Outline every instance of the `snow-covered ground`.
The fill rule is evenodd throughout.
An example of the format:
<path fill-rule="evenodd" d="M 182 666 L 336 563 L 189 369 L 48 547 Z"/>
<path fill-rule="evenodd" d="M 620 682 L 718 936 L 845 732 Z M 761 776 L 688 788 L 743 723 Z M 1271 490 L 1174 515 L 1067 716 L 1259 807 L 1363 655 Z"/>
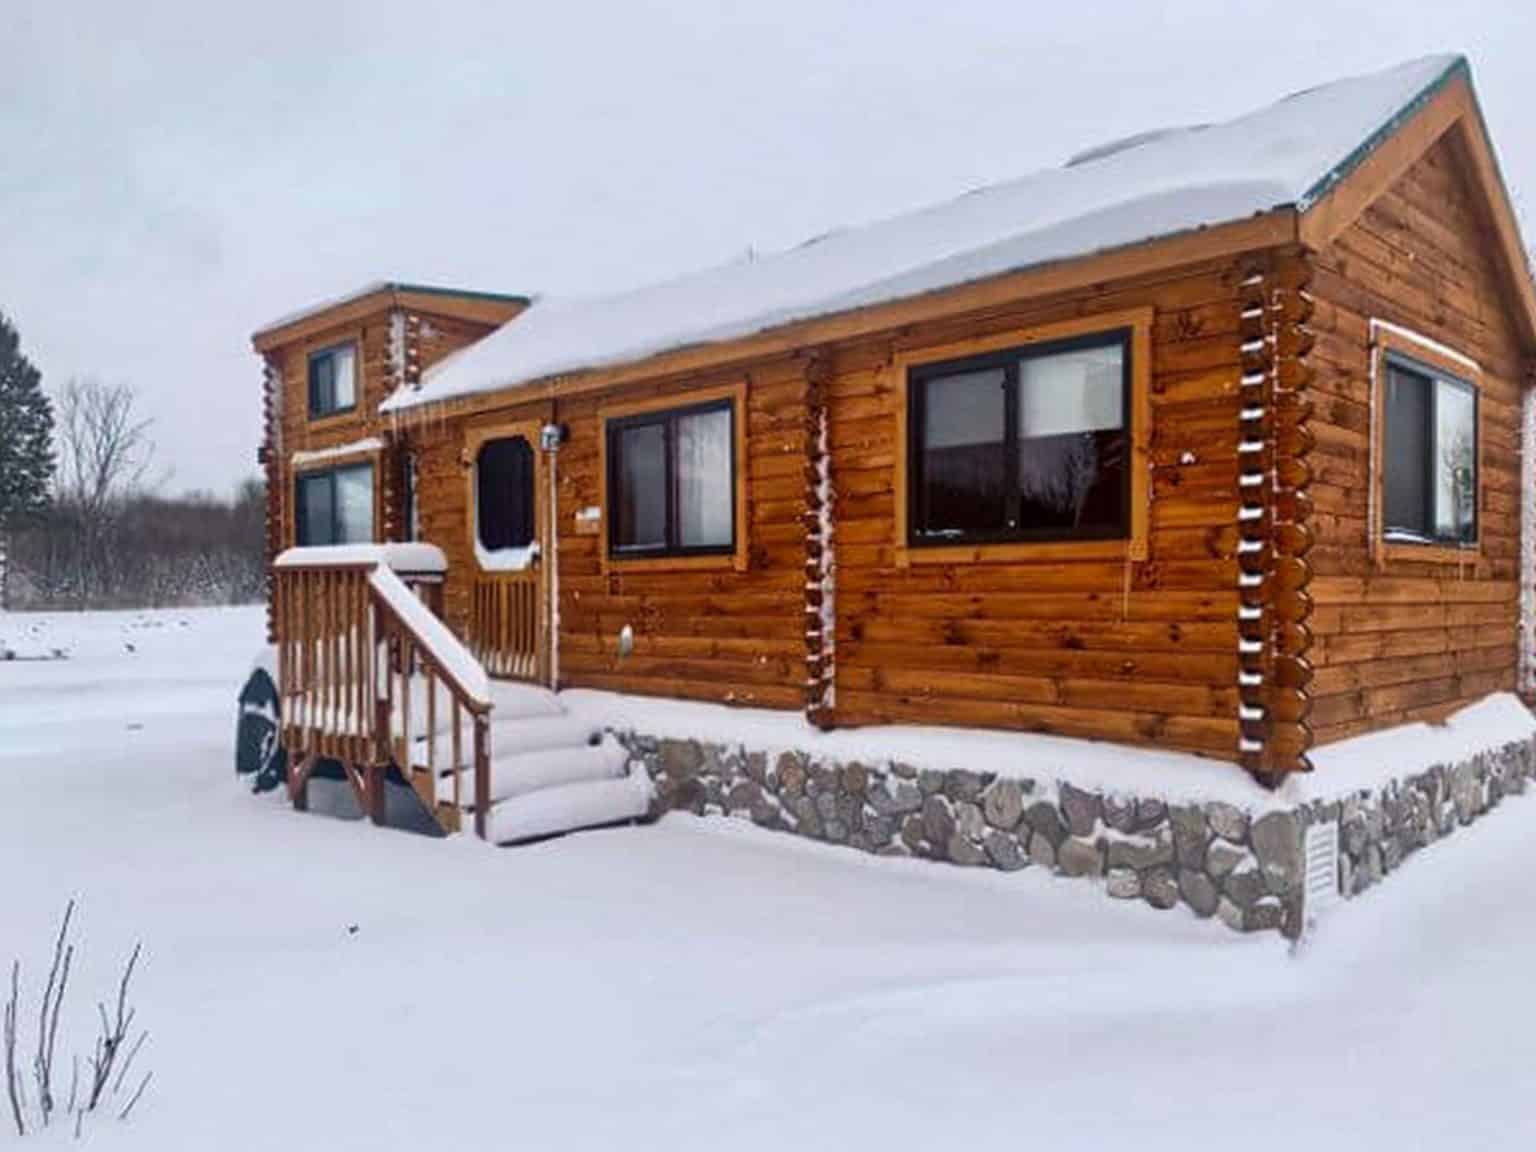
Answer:
<path fill-rule="evenodd" d="M 274 797 L 252 798 L 231 773 L 235 692 L 260 639 L 261 611 L 254 609 L 0 618 L 0 644 L 26 634 L 67 661 L 0 663 L 0 962 L 21 954 L 30 998 L 62 903 L 78 894 L 83 954 L 61 1050 L 86 1040 L 94 1007 L 135 938 L 146 942 L 139 1001 L 155 1083 L 129 1122 L 97 1125 L 91 1143 L 145 1149 L 921 1148 L 1527 1148 L 1536 1137 L 1536 1111 L 1525 1092 L 1536 1051 L 1529 976 L 1536 940 L 1525 879 L 1536 866 L 1536 802 L 1513 799 L 1471 830 L 1432 847 L 1323 925 L 1296 954 L 1275 936 L 1246 940 L 1177 912 L 1114 904 L 1083 882 L 882 860 L 692 816 L 503 851 L 293 813 Z"/>

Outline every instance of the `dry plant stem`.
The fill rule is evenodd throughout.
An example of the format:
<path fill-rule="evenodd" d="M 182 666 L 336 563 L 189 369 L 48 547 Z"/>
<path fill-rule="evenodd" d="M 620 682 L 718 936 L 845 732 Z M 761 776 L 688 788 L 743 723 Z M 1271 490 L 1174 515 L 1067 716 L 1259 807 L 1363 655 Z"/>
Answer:
<path fill-rule="evenodd" d="M 38 1103 L 44 1126 L 48 1124 L 54 1109 L 52 1075 L 59 1014 L 66 991 L 74 948 L 66 943 L 75 905 L 74 900 L 69 900 L 56 940 L 39 1015 L 38 1046 L 34 1067 L 38 1090 Z"/>
<path fill-rule="evenodd" d="M 147 1039 L 149 1034 L 146 1028 L 139 1036 L 128 1053 L 117 1074 L 112 1087 L 112 1091 L 115 1096 L 121 1089 L 123 1083 L 129 1072 L 138 1053 Z"/>
<path fill-rule="evenodd" d="M 125 969 L 118 990 L 115 1016 L 109 1020 L 105 1004 L 98 1005 L 102 1028 L 91 1062 L 92 1086 L 86 1107 L 87 1111 L 95 1111 L 110 1080 L 115 1063 L 134 1017 L 134 1011 L 127 1007 L 127 994 L 132 975 L 141 952 L 141 944 L 136 944 Z"/>
<path fill-rule="evenodd" d="M 152 1071 L 146 1073 L 133 1095 L 119 1115 L 119 1120 L 126 1120 L 152 1079 Z"/>
<path fill-rule="evenodd" d="M 18 1095 L 18 1080 L 15 1065 L 17 1007 L 19 1000 L 19 960 L 12 967 L 10 996 L 5 1006 L 3 1024 L 3 1040 L 5 1055 L 5 1069 L 7 1093 L 18 1135 L 24 1136 L 26 1132 L 21 1101 Z"/>

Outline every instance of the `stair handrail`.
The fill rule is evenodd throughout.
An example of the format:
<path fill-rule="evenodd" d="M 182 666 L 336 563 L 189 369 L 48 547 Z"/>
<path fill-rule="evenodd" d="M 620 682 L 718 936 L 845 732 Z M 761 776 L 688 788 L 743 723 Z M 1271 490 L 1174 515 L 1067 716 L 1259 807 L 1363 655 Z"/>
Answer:
<path fill-rule="evenodd" d="M 398 656 L 402 676 L 400 767 L 408 776 L 412 769 L 409 735 L 410 700 L 404 683 L 414 660 L 427 668 L 427 730 L 428 768 L 436 787 L 435 680 L 440 679 L 449 690 L 453 711 L 450 724 L 455 750 L 452 763 L 455 811 L 460 808 L 459 707 L 470 715 L 473 727 L 473 753 L 475 825 L 476 835 L 485 839 L 489 804 L 489 716 L 493 706 L 488 679 L 475 656 L 385 563 L 374 564 L 368 578 L 371 599 L 380 624 L 377 635 L 386 639 L 391 629 L 408 639 Z M 393 715 L 387 694 L 380 713 L 382 740 L 391 740 Z M 386 668 L 386 686 L 392 681 Z"/>

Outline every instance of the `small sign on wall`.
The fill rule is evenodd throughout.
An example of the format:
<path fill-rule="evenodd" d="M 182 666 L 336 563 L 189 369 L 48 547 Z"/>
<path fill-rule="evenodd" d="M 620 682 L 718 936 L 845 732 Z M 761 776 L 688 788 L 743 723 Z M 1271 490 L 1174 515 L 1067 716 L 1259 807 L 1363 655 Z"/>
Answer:
<path fill-rule="evenodd" d="M 577 511 L 575 515 L 574 531 L 576 535 L 595 535 L 599 533 L 601 521 L 601 509 L 597 506 L 588 506 Z"/>

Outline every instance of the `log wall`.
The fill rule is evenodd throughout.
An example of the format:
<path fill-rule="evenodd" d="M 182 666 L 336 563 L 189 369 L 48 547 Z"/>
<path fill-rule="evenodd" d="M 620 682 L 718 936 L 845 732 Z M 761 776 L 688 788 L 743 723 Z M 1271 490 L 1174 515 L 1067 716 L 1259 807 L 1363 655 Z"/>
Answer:
<path fill-rule="evenodd" d="M 1331 246 L 1314 257 L 1315 345 L 1310 355 L 1315 402 L 1312 497 L 1314 632 L 1311 724 L 1318 744 L 1416 719 L 1436 719 L 1487 692 L 1515 687 L 1519 593 L 1519 485 L 1521 347 L 1477 199 L 1465 179 L 1458 144 L 1449 138 L 1436 145 Z M 1483 443 L 1479 504 L 1481 556 L 1461 563 L 1426 563 L 1396 555 L 1379 565 L 1373 559 L 1368 525 L 1371 482 L 1371 318 L 1414 330 L 1480 363 L 1484 374 L 1480 400 Z"/>

